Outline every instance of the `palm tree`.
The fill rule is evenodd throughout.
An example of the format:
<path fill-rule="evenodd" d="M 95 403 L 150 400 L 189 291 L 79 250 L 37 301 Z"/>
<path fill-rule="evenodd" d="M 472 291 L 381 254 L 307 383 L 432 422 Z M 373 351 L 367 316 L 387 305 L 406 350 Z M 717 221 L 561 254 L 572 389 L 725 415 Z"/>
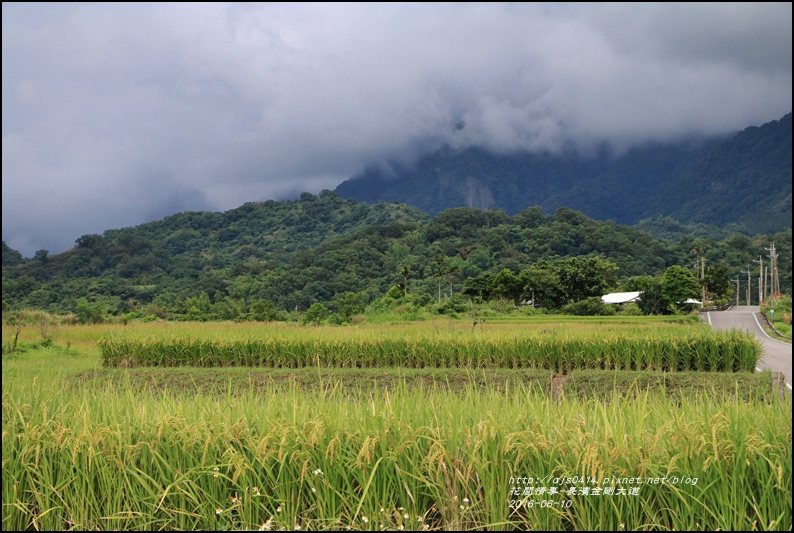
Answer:
<path fill-rule="evenodd" d="M 448 267 L 447 266 L 446 275 L 448 278 L 450 286 L 449 285 L 450 291 L 449 295 L 452 296 L 452 283 L 453 277 L 459 274 L 460 268 L 456 265 L 452 265 Z"/>
<path fill-rule="evenodd" d="M 407 296 L 408 277 L 412 272 L 410 266 L 404 264 L 399 267 L 399 274 L 404 278 L 403 285 L 403 291 Z"/>
<path fill-rule="evenodd" d="M 434 270 L 433 277 L 437 278 L 438 288 L 438 302 L 440 305 L 441 299 L 441 286 L 443 279 L 447 272 L 447 259 L 443 256 L 439 255 L 433 260 L 436 264 Z"/>

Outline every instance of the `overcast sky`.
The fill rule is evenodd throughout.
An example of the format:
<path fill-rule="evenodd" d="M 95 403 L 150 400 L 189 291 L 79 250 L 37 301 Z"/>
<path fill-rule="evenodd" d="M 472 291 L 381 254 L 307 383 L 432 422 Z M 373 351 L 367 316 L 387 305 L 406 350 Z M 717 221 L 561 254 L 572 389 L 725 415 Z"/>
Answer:
<path fill-rule="evenodd" d="M 780 118 L 792 109 L 792 3 L 764 4 L 311 4 L 20 4 L 2 3 L 2 238 L 29 258 L 38 248 L 57 253 L 70 249 L 80 235 L 139 224 L 185 210 L 224 211 L 246 203 L 329 189 L 378 161 L 410 158 L 447 144 L 459 147 L 479 145 L 495 150 L 555 150 L 564 142 L 586 148 L 606 141 L 619 150 L 637 142 L 734 131 Z"/>

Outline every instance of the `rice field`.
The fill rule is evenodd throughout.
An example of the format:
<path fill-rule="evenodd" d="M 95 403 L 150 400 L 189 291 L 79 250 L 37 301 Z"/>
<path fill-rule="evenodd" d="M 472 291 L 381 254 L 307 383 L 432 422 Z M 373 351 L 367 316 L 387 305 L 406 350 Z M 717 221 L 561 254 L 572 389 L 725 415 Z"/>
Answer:
<path fill-rule="evenodd" d="M 537 338 L 584 342 L 589 338 L 658 339 L 710 339 L 698 324 L 588 324 L 487 325 L 483 330 L 447 323 L 371 328 L 330 328 L 260 327 L 260 342 L 277 346 L 305 343 L 305 368 L 102 368 L 101 338 L 143 346 L 185 341 L 245 346 L 256 341 L 251 326 L 195 324 L 60 329 L 52 335 L 55 347 L 29 349 L 3 361 L 3 529 L 196 530 L 341 530 L 558 529 L 571 530 L 690 529 L 792 529 L 791 396 L 731 394 L 729 387 L 711 391 L 701 388 L 679 396 L 639 386 L 631 393 L 587 394 L 587 384 L 600 372 L 613 375 L 616 383 L 628 375 L 617 370 L 572 370 L 568 380 L 576 384 L 571 394 L 551 395 L 557 369 L 510 367 L 509 358 L 476 365 L 486 356 L 437 355 L 439 361 L 460 362 L 459 367 L 410 368 L 406 365 L 350 368 L 329 357 L 324 366 L 308 359 L 319 347 L 383 345 L 395 350 L 409 339 L 440 350 L 452 343 L 506 346 Z M 228 386 L 200 389 L 189 384 L 221 372 L 228 372 Z M 235 374 L 271 376 L 256 387 L 235 386 Z M 407 379 L 430 373 L 437 382 L 454 379 L 455 386 L 443 387 L 421 379 L 410 385 Z M 278 382 L 274 375 L 300 375 L 302 381 Z M 677 373 L 684 378 L 708 380 L 708 374 Z M 359 379 L 355 395 L 346 384 L 350 375 Z M 143 390 L 156 378 L 171 385 Z M 375 381 L 400 373 L 385 386 Z M 488 386 L 489 380 L 501 380 L 505 386 Z"/>

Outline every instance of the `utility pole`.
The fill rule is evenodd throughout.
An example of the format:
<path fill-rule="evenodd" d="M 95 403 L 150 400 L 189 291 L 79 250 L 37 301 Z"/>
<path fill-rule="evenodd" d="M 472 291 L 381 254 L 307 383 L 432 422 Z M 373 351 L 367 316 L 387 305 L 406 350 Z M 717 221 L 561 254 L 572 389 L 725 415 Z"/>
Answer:
<path fill-rule="evenodd" d="M 701 307 L 705 306 L 705 257 L 702 255 L 704 251 L 702 247 L 698 245 L 690 252 L 696 254 L 697 259 L 693 266 L 700 279 L 701 289 Z"/>
<path fill-rule="evenodd" d="M 739 304 L 739 290 L 740 292 L 739 282 L 738 275 L 736 279 L 731 279 L 730 281 L 734 282 L 735 280 L 736 286 L 736 305 L 738 308 Z"/>
<path fill-rule="evenodd" d="M 750 276 L 751 274 L 749 265 L 748 265 L 746 270 L 741 273 L 746 273 L 748 276 L 748 285 L 746 291 L 746 305 L 751 305 L 751 280 Z"/>
<path fill-rule="evenodd" d="M 768 267 L 764 267 L 764 296 L 765 300 L 768 292 L 768 279 L 769 269 Z"/>
<path fill-rule="evenodd" d="M 753 262 L 757 262 L 760 266 L 759 277 L 759 283 L 758 287 L 759 293 L 759 305 L 763 301 L 764 297 L 763 292 L 763 257 L 760 255 L 758 260 L 753 260 Z"/>
<path fill-rule="evenodd" d="M 769 271 L 770 277 L 770 285 L 771 283 L 770 292 L 774 298 L 780 292 L 778 272 L 777 265 L 777 255 L 774 243 L 771 243 L 770 247 L 765 249 L 769 251 L 770 263 Z"/>

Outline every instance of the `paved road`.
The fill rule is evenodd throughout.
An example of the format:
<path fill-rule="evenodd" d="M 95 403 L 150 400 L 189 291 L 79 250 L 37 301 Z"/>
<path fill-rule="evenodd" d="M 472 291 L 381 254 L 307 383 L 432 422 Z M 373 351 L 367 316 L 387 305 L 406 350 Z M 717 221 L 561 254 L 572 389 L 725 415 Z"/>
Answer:
<path fill-rule="evenodd" d="M 792 392 L 792 344 L 770 338 L 763 330 L 758 322 L 760 314 L 759 306 L 737 306 L 725 311 L 714 311 L 706 313 L 704 319 L 710 323 L 714 329 L 728 329 L 735 328 L 751 332 L 758 338 L 762 345 L 763 354 L 756 369 L 762 370 L 767 369 L 784 373 L 787 389 Z"/>

